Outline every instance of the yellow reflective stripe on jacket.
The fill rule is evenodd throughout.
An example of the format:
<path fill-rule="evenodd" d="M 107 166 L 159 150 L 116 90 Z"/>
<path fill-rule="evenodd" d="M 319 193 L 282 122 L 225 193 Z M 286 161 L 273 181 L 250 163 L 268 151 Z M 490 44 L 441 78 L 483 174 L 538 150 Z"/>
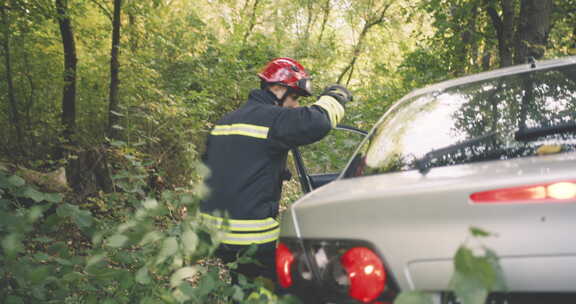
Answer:
<path fill-rule="evenodd" d="M 343 117 L 345 112 L 344 108 L 334 97 L 328 96 L 322 96 L 318 101 L 313 104 L 323 108 L 328 113 L 329 117 L 332 127 L 336 127 L 336 125 L 340 122 Z"/>
<path fill-rule="evenodd" d="M 267 127 L 260 126 L 248 124 L 244 124 L 238 123 L 240 124 L 222 125 L 216 125 L 212 131 L 210 135 L 239 135 L 258 138 L 266 139 L 268 135 L 269 128 Z"/>
<path fill-rule="evenodd" d="M 231 233 L 233 232 L 226 233 L 221 243 L 227 244 L 234 245 L 241 245 L 262 244 L 276 241 L 279 236 L 280 230 L 281 229 L 277 228 L 272 230 L 264 232 L 258 233 Z"/>
<path fill-rule="evenodd" d="M 225 225 L 231 231 L 250 231 L 255 232 L 268 230 L 279 226 L 278 222 L 274 218 L 269 218 L 253 220 L 247 220 L 229 219 L 227 220 L 221 217 L 214 216 L 206 213 L 201 213 L 201 217 L 209 223 L 209 224 L 217 226 Z"/>
<path fill-rule="evenodd" d="M 270 218 L 251 220 L 227 219 L 205 213 L 200 213 L 202 219 L 209 225 L 226 231 L 221 243 L 233 245 L 239 245 L 262 244 L 277 241 L 279 234 L 279 224 L 275 219 Z"/>

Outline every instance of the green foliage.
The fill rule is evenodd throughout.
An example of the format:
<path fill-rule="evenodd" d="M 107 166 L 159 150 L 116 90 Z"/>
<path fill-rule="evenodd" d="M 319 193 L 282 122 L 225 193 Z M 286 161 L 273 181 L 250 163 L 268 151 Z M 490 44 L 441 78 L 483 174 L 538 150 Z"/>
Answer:
<path fill-rule="evenodd" d="M 510 1 L 511 7 L 510 16 L 513 20 L 506 24 L 503 2 L 474 0 L 470 1 L 454 0 L 427 0 L 422 2 L 416 7 L 415 12 L 425 11 L 431 16 L 435 32 L 425 39 L 425 45 L 434 49 L 434 55 L 439 58 L 439 66 L 444 67 L 454 76 L 473 73 L 494 68 L 501 67 L 501 58 L 509 55 L 502 54 L 503 48 L 508 50 L 510 58 L 519 44 L 517 40 L 522 30 L 520 23 L 522 11 L 520 7 L 526 4 L 519 0 Z M 545 57 L 551 58 L 573 54 L 576 46 L 573 42 L 574 34 L 574 0 L 555 2 L 554 10 L 550 18 L 551 24 L 547 45 L 542 46 L 545 51 Z M 503 45 L 499 45 L 497 33 L 505 30 L 497 27 L 493 19 L 489 14 L 490 9 L 499 17 L 500 27 L 509 27 L 511 35 L 504 37 Z M 524 62 L 522 58 L 515 58 L 514 62 L 519 63 Z M 540 20 L 534 19 L 526 22 L 537 23 Z"/>
<path fill-rule="evenodd" d="M 192 192 L 180 190 L 161 192 L 158 199 L 149 197 L 140 201 L 132 208 L 124 209 L 124 219 L 119 225 L 114 218 L 94 217 L 91 212 L 71 203 L 65 203 L 62 196 L 38 191 L 24 181 L 21 177 L 0 171 L 0 271 L 2 278 L 0 297 L 2 303 L 38 302 L 51 303 L 125 303 L 130 302 L 153 303 L 223 303 L 234 300 L 244 303 L 296 303 L 292 297 L 278 297 L 267 290 L 269 284 L 259 281 L 251 282 L 243 278 L 239 285 L 230 284 L 222 279 L 222 269 L 202 262 L 220 245 L 218 239 L 222 232 L 205 225 L 196 214 L 199 195 L 203 192 L 201 182 Z M 249 252 L 237 261 L 227 266 L 234 270 L 238 263 L 253 262 Z M 122 178 L 139 178 L 137 171 L 129 170 Z M 118 203 L 116 196 L 107 196 L 108 204 Z M 142 187 L 134 186 L 134 193 L 143 193 Z M 137 162 L 132 162 L 133 167 L 143 166 Z M 173 213 L 183 212 L 177 219 Z"/>
<path fill-rule="evenodd" d="M 438 53 L 431 49 L 426 49 L 422 48 L 414 51 L 414 52 L 407 54 L 405 61 L 399 66 L 399 73 L 403 76 L 404 84 L 407 88 L 420 88 L 439 81 L 445 80 L 450 76 L 450 72 L 442 59 Z"/>
<path fill-rule="evenodd" d="M 496 235 L 477 227 L 470 227 L 469 232 L 473 238 L 459 247 L 453 258 L 454 267 L 454 271 L 450 281 L 450 287 L 458 299 L 461 304 L 481 304 L 485 303 L 489 293 L 493 291 L 497 291 L 501 292 L 506 290 L 505 281 L 502 268 L 499 263 L 498 256 L 494 251 L 480 244 L 478 239 Z M 431 295 L 423 292 L 402 292 L 395 300 L 394 304 L 428 304 L 433 302 Z M 475 241 L 477 246 L 471 246 L 471 241 Z"/>
<path fill-rule="evenodd" d="M 465 304 L 480 304 L 485 302 L 490 291 L 504 291 L 506 288 L 502 270 L 499 265 L 498 258 L 495 252 L 484 246 L 480 246 L 478 251 L 483 252 L 480 254 L 475 254 L 472 248 L 463 245 L 459 248 L 454 257 L 454 273 L 451 280 L 450 285 L 457 297 Z M 471 227 L 470 232 L 473 237 L 488 237 L 494 234 L 475 227 Z"/>

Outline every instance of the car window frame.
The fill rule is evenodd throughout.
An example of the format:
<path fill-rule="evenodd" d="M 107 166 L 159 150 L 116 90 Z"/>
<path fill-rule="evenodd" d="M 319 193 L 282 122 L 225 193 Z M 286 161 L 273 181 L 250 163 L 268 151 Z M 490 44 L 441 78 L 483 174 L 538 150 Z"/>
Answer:
<path fill-rule="evenodd" d="M 337 179 L 339 179 L 343 172 L 348 166 L 348 162 L 338 173 L 331 173 L 309 174 L 303 158 L 301 153 L 298 147 L 293 147 L 291 150 L 294 160 L 294 162 L 297 172 L 301 189 L 304 194 L 308 193 L 320 187 Z M 360 141 L 359 147 L 365 140 L 369 133 L 365 131 L 352 126 L 344 125 L 338 125 L 333 129 L 335 130 L 354 133 L 364 136 Z M 314 183 L 313 181 L 314 177 L 331 179 L 329 181 L 317 187 L 314 187 Z M 353 155 L 355 155 L 357 151 L 355 148 Z"/>

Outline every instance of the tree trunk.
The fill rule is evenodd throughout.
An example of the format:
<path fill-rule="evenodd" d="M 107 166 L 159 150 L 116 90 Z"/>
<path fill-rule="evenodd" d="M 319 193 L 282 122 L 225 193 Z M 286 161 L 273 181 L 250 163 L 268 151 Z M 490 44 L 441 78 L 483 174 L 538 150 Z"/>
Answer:
<path fill-rule="evenodd" d="M 501 0 L 502 12 L 502 17 L 497 13 L 496 9 L 488 4 L 487 8 L 487 12 L 492 21 L 492 23 L 495 29 L 498 41 L 498 46 L 500 62 L 500 67 L 504 67 L 512 65 L 513 61 L 513 53 L 512 46 L 514 35 L 514 0 Z"/>
<path fill-rule="evenodd" d="M 514 0 L 502 0 L 503 18 L 503 52 L 500 53 L 501 59 L 501 66 L 503 67 L 512 65 L 513 61 L 513 48 L 512 48 L 514 36 L 514 23 L 515 15 L 514 4 Z"/>
<path fill-rule="evenodd" d="M 114 0 L 113 26 L 111 51 L 110 72 L 109 110 L 108 117 L 109 117 L 108 134 L 109 138 L 114 139 L 118 139 L 119 137 L 118 125 L 119 117 L 119 99 L 118 95 L 119 79 L 118 75 L 119 73 L 119 58 L 120 38 L 121 16 L 121 10 L 122 0 Z"/>
<path fill-rule="evenodd" d="M 476 34 L 478 30 L 477 28 L 478 10 L 478 4 L 476 1 L 471 8 L 471 19 L 468 26 L 470 33 L 471 38 L 470 47 L 469 58 L 472 62 L 472 66 L 476 66 L 478 61 L 479 53 L 478 47 L 479 49 L 478 40 Z"/>
<path fill-rule="evenodd" d="M 10 51 L 10 32 L 8 16 L 5 10 L 4 6 L 0 6 L 0 10 L 2 18 L 4 31 L 4 37 L 2 45 L 4 53 L 6 78 L 8 91 L 8 96 L 10 108 L 10 117 L 13 125 L 15 129 L 18 140 L 22 140 L 22 131 L 20 123 L 20 117 L 17 105 L 14 89 L 11 65 Z M 20 142 L 18 142 L 19 150 L 21 147 Z"/>
<path fill-rule="evenodd" d="M 572 41 L 571 48 L 576 49 L 576 25 L 573 30 L 572 37 Z"/>
<path fill-rule="evenodd" d="M 323 19 L 319 36 L 318 40 L 318 44 L 322 42 L 323 36 L 327 22 L 328 21 L 331 9 L 330 3 L 331 1 L 330 0 L 326 0 L 322 10 L 323 10 Z"/>
<path fill-rule="evenodd" d="M 317 17 L 316 9 L 315 5 L 314 5 L 316 1 L 312 0 L 308 0 L 306 4 L 307 4 L 307 18 L 304 35 L 303 39 L 304 43 L 303 43 L 305 48 L 308 49 L 309 42 L 311 34 L 311 30 L 313 25 L 316 21 Z"/>
<path fill-rule="evenodd" d="M 138 50 L 139 46 L 139 39 L 137 26 L 137 22 L 135 14 L 132 12 L 128 12 L 128 19 L 129 37 L 129 41 L 130 49 L 132 54 L 136 54 Z"/>
<path fill-rule="evenodd" d="M 538 59 L 543 57 L 547 43 L 551 24 L 551 17 L 553 6 L 553 0 L 522 0 L 521 5 L 517 36 L 515 46 L 515 63 L 519 64 L 527 62 L 528 57 L 532 57 Z"/>
<path fill-rule="evenodd" d="M 391 1 L 378 10 L 376 16 L 372 19 L 366 20 L 365 24 L 359 36 L 357 44 L 354 46 L 353 55 L 351 60 L 349 64 L 343 69 L 338 78 L 337 83 L 341 83 L 345 75 L 350 72 L 348 77 L 347 84 L 349 83 L 353 73 L 355 64 L 362 51 L 363 45 L 364 40 L 370 29 L 374 26 L 382 24 L 385 20 L 386 13 L 391 6 L 395 1 Z"/>
<path fill-rule="evenodd" d="M 64 81 L 62 103 L 62 123 L 64 127 L 64 139 L 69 144 L 74 142 L 73 137 L 76 125 L 75 120 L 76 113 L 75 108 L 76 84 L 76 70 L 77 60 L 74 36 L 66 0 L 56 0 L 57 17 L 62 38 L 64 53 Z"/>
<path fill-rule="evenodd" d="M 243 45 L 245 45 L 255 26 L 256 22 L 256 15 L 258 7 L 258 6 L 260 2 L 259 0 L 255 0 L 254 5 L 253 3 L 252 11 L 251 13 L 249 26 L 244 35 L 243 40 Z"/>

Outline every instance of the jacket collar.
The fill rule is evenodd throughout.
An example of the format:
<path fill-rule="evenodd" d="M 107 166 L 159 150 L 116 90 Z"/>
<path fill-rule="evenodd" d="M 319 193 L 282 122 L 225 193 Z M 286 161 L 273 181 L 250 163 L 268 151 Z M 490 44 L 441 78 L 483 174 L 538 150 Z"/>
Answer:
<path fill-rule="evenodd" d="M 250 92 L 249 97 L 249 101 L 258 102 L 256 103 L 271 105 L 277 105 L 279 102 L 278 98 L 271 92 L 267 90 L 255 89 Z"/>

